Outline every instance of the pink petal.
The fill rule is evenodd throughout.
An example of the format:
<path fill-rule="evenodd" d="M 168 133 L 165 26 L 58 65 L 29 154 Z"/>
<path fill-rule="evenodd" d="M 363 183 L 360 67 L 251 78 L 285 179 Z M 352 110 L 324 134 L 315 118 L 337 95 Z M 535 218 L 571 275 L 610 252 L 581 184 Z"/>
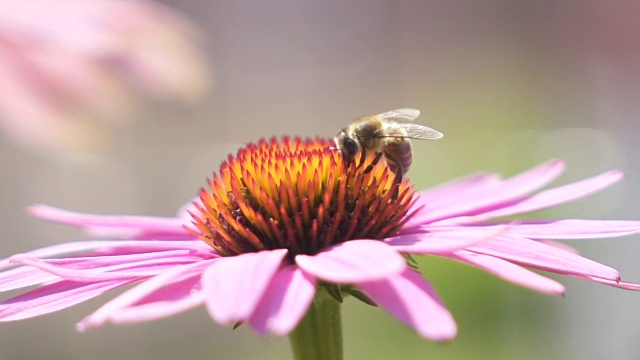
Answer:
<path fill-rule="evenodd" d="M 536 240 L 539 242 L 559 249 L 567 252 L 575 254 L 579 254 L 579 251 L 575 248 L 564 243 L 558 242 L 559 241 L 547 240 Z"/>
<path fill-rule="evenodd" d="M 607 238 L 622 236 L 633 234 L 640 232 L 640 221 L 619 221 L 597 220 L 551 220 L 549 221 L 523 221 L 516 224 L 511 228 L 510 233 L 515 235 L 532 239 L 584 239 Z"/>
<path fill-rule="evenodd" d="M 103 246 L 99 248 L 97 254 L 119 255 L 134 254 L 138 254 L 148 252 L 182 249 L 182 250 L 187 249 L 202 253 L 209 253 L 218 256 L 215 251 L 207 244 L 200 240 L 119 240 L 115 241 L 105 241 Z"/>
<path fill-rule="evenodd" d="M 5 271 L 0 273 L 0 292 L 3 292 L 46 283 L 60 278 L 49 273 L 42 271 L 39 269 L 28 267 L 20 267 Z"/>
<path fill-rule="evenodd" d="M 426 223 L 423 218 L 429 219 L 432 213 L 437 212 L 438 210 L 452 207 L 483 195 L 499 186 L 502 180 L 500 176 L 496 174 L 481 173 L 458 179 L 445 183 L 434 188 L 419 192 L 412 205 L 410 211 L 420 210 L 405 224 L 404 228 L 411 228 Z"/>
<path fill-rule="evenodd" d="M 582 276 L 578 276 L 576 277 L 580 278 L 595 282 L 600 283 L 611 286 L 628 290 L 636 291 L 640 291 L 640 284 L 620 281 L 613 281 L 605 279 L 590 277 Z"/>
<path fill-rule="evenodd" d="M 212 248 L 200 240 L 186 241 L 182 240 L 176 241 L 169 241 L 165 240 L 161 241 L 146 240 L 142 241 L 134 240 L 116 241 L 92 241 L 74 242 L 55 245 L 23 253 L 23 255 L 27 255 L 32 257 L 43 258 L 55 257 L 75 253 L 84 253 L 98 250 L 102 253 L 108 253 L 111 255 L 123 255 L 128 253 L 153 252 L 166 250 L 185 249 L 189 249 L 201 252 L 210 252 L 214 254 Z M 0 259 L 0 269 L 4 267 L 11 266 L 10 258 Z"/>
<path fill-rule="evenodd" d="M 581 198 L 602 190 L 621 180 L 624 176 L 623 172 L 615 171 L 612 171 L 584 180 L 538 193 L 514 204 L 483 213 L 475 216 L 475 220 L 480 220 L 508 216 L 541 210 Z"/>
<path fill-rule="evenodd" d="M 186 311 L 203 303 L 205 298 L 200 288 L 200 276 L 194 276 L 194 277 L 168 285 L 142 299 L 136 303 L 113 312 L 110 317 L 111 322 L 115 324 L 125 324 L 142 322 L 155 320 L 175 315 Z"/>
<path fill-rule="evenodd" d="M 385 279 L 377 281 L 365 282 L 358 284 L 361 289 L 382 307 L 388 311 L 396 318 L 414 329 L 423 337 L 440 342 L 451 340 L 456 336 L 457 328 L 453 317 L 443 304 L 429 283 L 418 273 L 408 267 L 402 274 L 389 276 Z"/>
<path fill-rule="evenodd" d="M 419 192 L 419 197 L 417 200 L 417 205 L 427 205 L 435 208 L 447 203 L 451 198 L 467 197 L 473 193 L 477 193 L 492 188 L 501 182 L 500 176 L 496 174 L 486 173 L 477 173 L 453 180 Z"/>
<path fill-rule="evenodd" d="M 118 270 L 123 267 L 128 268 L 135 267 L 131 265 L 139 263 L 143 264 L 147 261 L 151 260 L 174 259 L 185 259 L 189 261 L 198 261 L 218 257 L 217 255 L 209 253 L 195 251 L 187 249 L 182 250 L 171 250 L 152 252 L 146 252 L 127 254 L 113 253 L 115 254 L 101 255 L 104 253 L 97 253 L 93 256 L 75 257 L 56 259 L 50 259 L 42 260 L 52 265 L 73 269 L 99 269 L 103 271 L 112 270 Z M 40 260 L 24 254 L 20 254 L 12 257 L 12 261 L 24 258 Z"/>
<path fill-rule="evenodd" d="M 464 228 L 460 227 L 451 231 L 441 231 L 427 232 L 425 230 L 421 233 L 402 235 L 386 239 L 385 242 L 393 247 L 398 251 L 406 253 L 419 254 L 440 254 L 447 253 L 462 249 L 491 239 L 504 233 L 510 226 L 498 226 L 500 227 L 480 228 Z"/>
<path fill-rule="evenodd" d="M 283 260 L 287 253 L 286 249 L 278 249 L 221 258 L 203 273 L 202 284 L 206 299 L 207 308 L 212 317 L 218 322 L 225 325 L 247 320 L 255 309 L 281 265 Z"/>
<path fill-rule="evenodd" d="M 553 280 L 528 270 L 510 262 L 491 256 L 484 255 L 466 251 L 459 251 L 455 253 L 444 256 L 485 270 L 507 281 L 529 288 L 533 290 L 552 295 L 564 295 L 565 289 L 563 285 Z"/>
<path fill-rule="evenodd" d="M 123 280 L 94 283 L 80 283 L 63 280 L 34 290 L 17 296 L 13 298 L 0 302 L 0 321 L 12 321 L 25 319 L 61 310 L 72 306 L 90 299 L 131 282 L 131 280 Z"/>
<path fill-rule="evenodd" d="M 311 303 L 314 297 L 316 289 L 316 283 L 313 277 L 292 266 L 286 266 L 278 271 L 268 288 L 264 296 L 249 319 L 251 326 L 260 333 L 272 333 L 276 335 L 286 335 L 294 329 L 305 314 Z"/>
<path fill-rule="evenodd" d="M 112 321 L 119 316 L 120 312 L 124 311 L 123 317 L 127 317 L 127 322 L 132 322 L 135 314 L 127 313 L 127 309 L 140 303 L 144 304 L 149 299 L 154 299 L 159 302 L 162 295 L 167 296 L 166 299 L 171 300 L 175 296 L 162 290 L 168 287 L 176 286 L 180 288 L 178 284 L 184 281 L 188 284 L 190 280 L 195 277 L 199 277 L 205 269 L 213 265 L 218 259 L 212 259 L 173 268 L 162 273 L 143 282 L 110 301 L 105 304 L 95 312 L 84 319 L 76 326 L 80 332 L 90 328 L 100 326 L 108 321 Z M 141 313 L 141 322 L 150 315 L 146 313 Z M 194 291 L 192 295 L 198 297 L 203 296 Z M 159 295 L 153 295 L 159 291 Z"/>
<path fill-rule="evenodd" d="M 102 237 L 109 236 L 119 236 L 130 237 L 142 233 L 148 232 L 181 236 L 188 235 L 184 229 L 182 220 L 177 218 L 150 217 L 144 216 L 108 216 L 87 214 L 69 211 L 45 205 L 38 205 L 30 207 L 27 211 L 30 215 L 42 219 L 85 229 L 92 235 L 98 235 Z"/>
<path fill-rule="evenodd" d="M 614 269 L 577 255 L 536 241 L 509 235 L 504 235 L 487 242 L 481 243 L 468 249 L 470 251 L 497 257 L 509 261 L 543 270 L 567 275 L 586 276 L 590 276 L 617 281 L 620 278 L 618 272 Z"/>
<path fill-rule="evenodd" d="M 541 164 L 531 169 L 516 175 L 504 181 L 500 187 L 500 191 L 505 193 L 501 196 L 503 199 L 516 198 L 525 194 L 538 189 L 550 183 L 559 177 L 564 171 L 566 166 L 564 161 L 554 159 Z"/>
<path fill-rule="evenodd" d="M 449 198 L 447 202 L 439 206 L 433 206 L 431 211 L 428 207 L 416 215 L 407 226 L 412 225 L 429 223 L 456 216 L 477 214 L 499 208 L 524 196 L 529 193 L 546 185 L 557 178 L 564 170 L 565 166 L 563 162 L 556 160 L 552 160 L 504 181 L 489 188 L 484 188 L 470 196 L 468 194 L 464 196 Z"/>
<path fill-rule="evenodd" d="M 194 256 L 185 251 L 168 251 L 159 253 L 110 257 L 93 259 L 80 258 L 45 260 L 21 255 L 17 255 L 12 258 L 14 262 L 33 267 L 58 276 L 64 279 L 79 282 L 90 282 L 147 277 L 155 275 L 166 269 L 203 260 L 201 256 Z M 109 266 L 104 266 L 105 261 Z"/>
<path fill-rule="evenodd" d="M 100 229 L 94 228 L 96 229 L 87 229 L 85 232 L 91 236 L 103 239 L 108 238 L 135 240 L 168 240 L 172 241 L 177 240 L 192 240 L 201 241 L 186 231 L 182 234 L 165 232 L 160 231 L 156 232 L 152 232 L 126 231 L 115 230 L 108 228 Z"/>
<path fill-rule="evenodd" d="M 54 245 L 23 253 L 26 255 L 37 257 L 53 257 L 73 253 L 91 251 L 101 247 L 110 245 L 112 242 L 104 241 L 85 241 L 83 242 L 74 242 Z M 11 266 L 10 258 L 6 258 L 1 260 L 0 261 L 0 268 Z"/>
<path fill-rule="evenodd" d="M 403 271 L 406 267 L 405 259 L 392 247 L 381 241 L 373 240 L 353 240 L 332 246 L 315 255 L 298 255 L 295 259 L 296 263 L 301 269 L 317 278 L 334 283 L 357 283 L 363 281 L 379 280 L 391 275 L 397 274 Z"/>
<path fill-rule="evenodd" d="M 201 199 L 198 197 L 194 197 L 188 202 L 180 207 L 177 212 L 177 218 L 180 219 L 183 224 L 189 224 L 193 219 L 190 213 L 198 213 L 198 210 L 196 204 L 202 205 Z"/>

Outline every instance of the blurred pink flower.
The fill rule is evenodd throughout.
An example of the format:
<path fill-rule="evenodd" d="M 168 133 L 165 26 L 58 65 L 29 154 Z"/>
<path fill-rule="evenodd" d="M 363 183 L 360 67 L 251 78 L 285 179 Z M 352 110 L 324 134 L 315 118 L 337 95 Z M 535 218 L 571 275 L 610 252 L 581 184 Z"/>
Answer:
<path fill-rule="evenodd" d="M 142 0 L 48 0 L 18 1 L 0 0 L 0 102 L 0 126 L 18 141 L 39 149 L 62 148 L 82 148 L 102 139 L 107 125 L 130 118 L 142 98 L 136 99 L 139 94 L 159 100 L 193 101 L 204 95 L 210 81 L 207 65 L 198 44 L 198 36 L 194 27 L 180 14 L 158 3 Z"/>
<path fill-rule="evenodd" d="M 493 219 L 544 209 L 595 193 L 622 179 L 623 174 L 615 170 L 582 181 L 534 193 L 558 177 L 565 167 L 561 161 L 551 161 L 504 181 L 497 174 L 476 174 L 415 194 L 406 180 L 400 186 L 397 198 L 392 195 L 395 185 L 385 165 L 379 164 L 366 175 L 355 165 L 346 169 L 339 152 L 329 150 L 332 141 L 283 140 L 282 144 L 274 141 L 250 145 L 224 163 L 199 200 L 182 208 L 176 217 L 98 216 L 71 212 L 41 205 L 29 209 L 31 216 L 85 229 L 93 236 L 118 237 L 122 240 L 72 242 L 40 249 L 3 260 L 0 266 L 23 265 L 0 273 L 0 290 L 6 291 L 41 285 L 37 288 L 0 303 L 0 321 L 15 321 L 58 311 L 130 283 L 141 283 L 110 301 L 78 324 L 79 330 L 99 326 L 107 322 L 119 324 L 155 320 L 204 304 L 215 321 L 227 325 L 245 322 L 260 333 L 287 334 L 293 330 L 307 310 L 319 286 L 333 286 L 366 302 L 374 302 L 426 338 L 438 341 L 452 340 L 457 330 L 454 319 L 425 278 L 407 264 L 406 255 L 425 254 L 440 256 L 481 268 L 505 280 L 546 294 L 561 295 L 566 291 L 560 283 L 528 270 L 524 266 L 633 290 L 640 290 L 640 285 L 622 282 L 616 270 L 583 257 L 552 241 L 623 236 L 640 231 L 639 221 L 549 220 L 497 221 Z M 58 258 L 64 254 L 83 254 Z"/>

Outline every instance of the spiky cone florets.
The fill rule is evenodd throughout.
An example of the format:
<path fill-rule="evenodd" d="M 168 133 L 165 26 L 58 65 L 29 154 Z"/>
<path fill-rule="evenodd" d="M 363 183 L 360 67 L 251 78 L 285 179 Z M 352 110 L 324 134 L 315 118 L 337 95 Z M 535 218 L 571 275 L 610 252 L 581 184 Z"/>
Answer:
<path fill-rule="evenodd" d="M 275 137 L 269 141 L 263 140 L 240 149 L 235 157 L 231 155 L 221 166 L 219 174 L 215 174 L 208 183 L 210 190 L 200 189 L 200 203 L 195 203 L 198 212 L 193 214 L 195 229 L 189 230 L 225 256 L 281 248 L 288 249 L 291 257 L 300 254 L 313 254 L 331 245 L 354 239 L 383 239 L 395 233 L 408 219 L 408 211 L 414 192 L 407 180 L 397 185 L 394 180 L 395 176 L 382 161 L 367 173 L 364 169 L 371 163 L 372 156 L 345 165 L 341 152 L 331 147 L 334 141 L 327 139 L 291 139 L 286 137 L 279 141 Z"/>

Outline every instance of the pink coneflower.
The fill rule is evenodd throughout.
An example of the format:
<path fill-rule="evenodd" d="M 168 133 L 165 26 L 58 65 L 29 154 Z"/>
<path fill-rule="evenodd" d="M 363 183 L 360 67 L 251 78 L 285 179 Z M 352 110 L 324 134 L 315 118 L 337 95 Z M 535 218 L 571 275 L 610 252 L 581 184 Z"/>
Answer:
<path fill-rule="evenodd" d="M 103 140 L 109 125 L 129 119 L 144 98 L 185 101 L 191 102 L 202 97 L 209 85 L 210 76 L 195 28 L 183 15 L 157 2 L 142 0 L 42 0 L 22 1 L 0 0 L 0 103 L 0 128 L 22 143 L 38 149 L 85 149 Z"/>
<path fill-rule="evenodd" d="M 175 218 L 85 215 L 39 205 L 28 210 L 36 217 L 83 228 L 95 235 L 122 238 L 115 241 L 91 241 L 62 244 L 11 257 L 0 266 L 23 265 L 0 273 L 0 290 L 12 290 L 37 285 L 42 286 L 0 303 L 0 321 L 19 320 L 57 311 L 130 283 L 141 282 L 78 323 L 81 330 L 111 322 L 118 324 L 155 320 L 204 304 L 215 321 L 227 325 L 246 324 L 260 333 L 291 334 L 296 355 L 308 346 L 316 350 L 319 342 L 336 340 L 339 334 L 311 337 L 315 325 L 340 321 L 336 310 L 343 296 L 351 295 L 367 303 L 379 305 L 422 336 L 435 341 L 448 341 L 456 335 L 456 322 L 425 278 L 414 267 L 410 256 L 426 254 L 441 256 L 478 267 L 506 280 L 547 294 L 562 295 L 565 289 L 560 283 L 526 269 L 525 266 L 638 291 L 640 285 L 621 282 L 618 271 L 580 256 L 553 241 L 563 239 L 606 238 L 640 232 L 640 221 L 563 220 L 501 221 L 493 219 L 544 209 L 583 197 L 612 185 L 624 176 L 617 170 L 564 186 L 533 193 L 558 177 L 565 167 L 561 161 L 551 161 L 504 181 L 494 174 L 476 174 L 416 194 L 407 181 L 395 185 L 393 173 L 381 162 L 366 174 L 358 160 L 346 167 L 339 152 L 331 149 L 331 140 L 282 139 L 248 145 L 225 162 L 195 203 L 186 206 Z"/>

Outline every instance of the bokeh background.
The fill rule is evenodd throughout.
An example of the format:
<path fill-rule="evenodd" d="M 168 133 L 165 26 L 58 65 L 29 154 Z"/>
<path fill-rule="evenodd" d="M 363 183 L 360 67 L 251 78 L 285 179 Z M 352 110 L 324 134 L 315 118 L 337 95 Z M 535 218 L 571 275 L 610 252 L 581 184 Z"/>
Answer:
<path fill-rule="evenodd" d="M 88 141 L 68 147 L 37 151 L 7 135 L 0 135 L 0 257 L 50 244 L 85 238 L 80 231 L 31 219 L 23 213 L 26 206 L 37 203 L 102 214 L 144 214 L 170 216 L 201 187 L 227 154 L 242 144 L 274 135 L 331 136 L 356 117 L 403 106 L 422 109 L 421 122 L 445 133 L 443 141 L 415 143 L 414 164 L 408 176 L 421 188 L 482 169 L 512 175 L 553 157 L 568 160 L 568 171 L 558 184 L 617 168 L 628 172 L 628 179 L 603 193 L 535 216 L 610 219 L 640 219 L 640 166 L 638 159 L 640 128 L 640 3 L 636 1 L 362 1 L 219 1 L 185 0 L 164 2 L 189 17 L 201 33 L 200 42 L 206 53 L 212 90 L 191 105 L 155 102 L 129 122 L 108 127 L 108 136 L 96 131 L 80 135 Z M 544 296 L 498 280 L 478 270 L 432 257 L 420 258 L 421 267 L 458 320 L 458 339 L 443 345 L 426 342 L 379 309 L 371 308 L 350 298 L 343 307 L 345 350 L 348 359 L 638 359 L 640 352 L 640 294 L 557 276 L 568 288 L 564 299 Z M 159 322 L 120 327 L 112 326 L 77 334 L 73 324 L 104 302 L 108 295 L 67 310 L 31 320 L 0 325 L 0 359 L 278 359 L 290 357 L 286 338 L 260 338 L 244 326 L 234 331 L 215 324 L 202 308 Z M 619 269 L 624 280 L 640 282 L 640 236 L 574 243 L 584 255 Z"/>

